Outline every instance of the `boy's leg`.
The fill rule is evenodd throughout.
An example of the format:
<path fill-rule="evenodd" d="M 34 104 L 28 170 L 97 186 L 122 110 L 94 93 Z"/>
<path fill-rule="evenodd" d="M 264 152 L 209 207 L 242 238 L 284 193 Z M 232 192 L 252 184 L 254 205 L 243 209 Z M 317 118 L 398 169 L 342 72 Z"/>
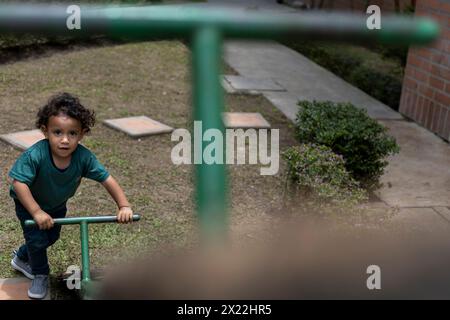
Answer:
<path fill-rule="evenodd" d="M 46 249 L 48 245 L 48 237 L 45 230 L 40 230 L 36 227 L 26 226 L 24 224 L 25 220 L 31 219 L 32 221 L 33 218 L 21 204 L 17 199 L 15 202 L 16 210 L 16 214 L 20 221 L 20 222 L 25 240 L 25 245 L 22 245 L 19 249 L 19 254 L 24 255 L 26 251 L 28 257 L 28 261 L 31 267 L 33 274 L 48 274 L 49 272 L 47 257 L 46 253 Z"/>
<path fill-rule="evenodd" d="M 20 272 L 28 278 L 30 279 L 34 279 L 34 275 L 32 273 L 31 267 L 27 261 L 28 261 L 28 253 L 25 245 L 24 244 L 26 252 L 27 253 L 21 253 L 24 254 L 26 258 L 22 259 L 19 255 L 19 251 L 18 250 L 14 250 L 13 252 L 13 256 L 11 262 L 11 264 L 12 268 Z"/>
<path fill-rule="evenodd" d="M 40 235 L 45 234 L 45 249 L 42 253 L 38 249 L 34 254 L 30 248 L 30 243 L 28 242 L 30 258 L 32 265 L 33 273 L 35 273 L 35 278 L 34 278 L 28 291 L 28 297 L 36 299 L 40 299 L 44 298 L 47 294 L 48 286 L 48 279 L 49 269 L 46 248 L 54 244 L 59 237 L 60 233 L 61 227 L 60 225 L 54 225 L 51 229 L 42 231 Z M 61 218 L 65 216 L 66 212 L 65 206 L 63 209 L 56 212 L 50 213 L 53 218 Z M 37 244 L 40 241 L 36 241 Z"/>
<path fill-rule="evenodd" d="M 39 230 L 38 228 L 26 227 L 28 230 L 24 230 L 24 234 L 28 251 L 29 259 L 29 263 L 31 267 L 33 275 L 39 274 L 44 275 L 49 275 L 49 268 L 47 254 L 47 248 L 49 245 L 49 238 L 46 230 Z"/>
<path fill-rule="evenodd" d="M 34 275 L 32 273 L 31 267 L 28 262 L 29 260 L 28 249 L 26 243 L 20 246 L 18 250 L 14 250 L 13 255 L 11 262 L 12 268 L 20 272 L 28 278 L 30 279 L 34 279 Z M 23 230 L 23 224 L 22 220 L 28 218 L 28 214 L 24 208 L 19 201 L 15 200 L 16 215 L 19 219 Z"/>
<path fill-rule="evenodd" d="M 25 262 L 28 262 L 29 258 L 28 253 L 28 249 L 26 245 L 27 244 L 24 244 L 17 250 L 16 255 L 19 259 Z"/>
<path fill-rule="evenodd" d="M 25 226 L 24 221 L 28 219 L 32 219 L 32 217 L 20 203 L 21 202 L 16 201 L 16 213 L 21 223 L 26 244 L 20 247 L 18 253 L 19 257 L 23 257 L 26 253 L 29 257 L 24 259 L 28 261 L 32 269 L 33 274 L 38 274 L 49 275 L 49 268 L 47 254 L 47 248 L 54 243 L 59 237 L 61 226 L 56 225 L 52 228 L 48 230 L 40 230 L 36 227 Z M 65 206 L 63 208 L 49 214 L 54 218 L 60 218 L 65 216 L 67 210 Z"/>
<path fill-rule="evenodd" d="M 47 248 L 55 242 L 59 237 L 61 226 L 57 225 L 48 230 L 40 230 L 36 227 L 28 227 L 24 225 L 25 220 L 33 218 L 31 216 L 20 203 L 21 202 L 16 201 L 16 213 L 21 223 L 26 244 L 20 248 L 23 255 L 27 250 L 28 254 L 29 260 L 34 278 L 28 291 L 28 297 L 36 299 L 42 299 L 47 295 L 48 285 L 48 275 L 50 271 L 47 255 Z M 64 204 L 63 208 L 55 212 L 49 213 L 53 218 L 60 218 L 65 216 L 67 210 Z"/>
<path fill-rule="evenodd" d="M 16 215 L 19 219 L 21 223 L 22 229 L 24 228 L 23 223 L 23 221 L 31 217 L 23 206 L 18 200 L 14 199 L 16 214 Z M 24 244 L 19 247 L 20 248 L 15 251 L 15 255 L 21 260 L 25 262 L 28 262 L 29 258 L 28 254 L 28 250 L 25 242 Z"/>

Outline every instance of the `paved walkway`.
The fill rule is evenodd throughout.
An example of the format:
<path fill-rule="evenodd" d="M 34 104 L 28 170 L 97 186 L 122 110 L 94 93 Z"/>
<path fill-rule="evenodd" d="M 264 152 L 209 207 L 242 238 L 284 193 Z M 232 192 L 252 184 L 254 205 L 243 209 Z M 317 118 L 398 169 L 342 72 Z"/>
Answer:
<path fill-rule="evenodd" d="M 227 42 L 225 46 L 225 61 L 242 76 L 250 78 L 271 79 L 283 87 L 287 91 L 262 91 L 263 95 L 282 111 L 289 119 L 294 120 L 297 112 L 296 103 L 300 100 L 315 100 L 348 101 L 367 110 L 370 116 L 379 119 L 402 120 L 401 115 L 375 99 L 318 65 L 293 50 L 274 41 L 264 42 L 238 41 L 240 42 Z"/>

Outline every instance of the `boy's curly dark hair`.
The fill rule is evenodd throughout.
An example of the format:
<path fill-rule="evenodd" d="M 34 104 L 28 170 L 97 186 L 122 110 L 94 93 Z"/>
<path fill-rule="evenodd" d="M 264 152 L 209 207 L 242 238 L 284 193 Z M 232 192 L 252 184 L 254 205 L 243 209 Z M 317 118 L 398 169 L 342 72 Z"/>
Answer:
<path fill-rule="evenodd" d="M 78 98 L 68 93 L 60 93 L 53 96 L 49 99 L 47 104 L 41 108 L 39 110 L 37 114 L 36 127 L 40 129 L 42 125 L 47 126 L 50 117 L 59 115 L 61 113 L 73 118 L 79 120 L 83 129 L 85 133 L 89 132 L 91 127 L 93 127 L 95 123 L 95 112 L 84 107 L 80 102 Z"/>

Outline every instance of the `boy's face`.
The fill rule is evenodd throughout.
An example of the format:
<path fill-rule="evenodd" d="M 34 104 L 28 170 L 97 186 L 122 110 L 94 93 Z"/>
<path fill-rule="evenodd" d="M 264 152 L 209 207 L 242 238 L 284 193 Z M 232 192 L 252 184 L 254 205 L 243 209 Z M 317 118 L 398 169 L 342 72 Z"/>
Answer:
<path fill-rule="evenodd" d="M 45 136 L 49 141 L 50 147 L 53 155 L 62 158 L 70 157 L 77 147 L 84 135 L 84 131 L 82 129 L 80 121 L 64 114 L 58 114 L 60 115 L 50 117 L 47 126 L 42 126 L 41 129 Z"/>

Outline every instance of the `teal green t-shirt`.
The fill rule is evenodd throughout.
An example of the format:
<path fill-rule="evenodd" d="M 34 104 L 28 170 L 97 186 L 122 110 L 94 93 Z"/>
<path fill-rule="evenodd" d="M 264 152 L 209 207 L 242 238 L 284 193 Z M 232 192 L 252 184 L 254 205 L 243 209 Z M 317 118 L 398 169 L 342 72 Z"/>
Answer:
<path fill-rule="evenodd" d="M 24 183 L 29 187 L 34 198 L 43 211 L 52 211 L 64 205 L 66 201 L 74 195 L 81 181 L 81 177 L 85 177 L 100 182 L 104 182 L 109 176 L 108 172 L 91 151 L 79 144 L 73 153 L 69 167 L 63 170 L 57 168 L 52 159 L 49 142 L 46 138 L 36 143 L 24 152 L 16 161 L 9 173 L 10 177 L 20 182 Z M 10 191 L 10 196 L 16 199 L 18 199 L 13 187 L 11 184 Z"/>

